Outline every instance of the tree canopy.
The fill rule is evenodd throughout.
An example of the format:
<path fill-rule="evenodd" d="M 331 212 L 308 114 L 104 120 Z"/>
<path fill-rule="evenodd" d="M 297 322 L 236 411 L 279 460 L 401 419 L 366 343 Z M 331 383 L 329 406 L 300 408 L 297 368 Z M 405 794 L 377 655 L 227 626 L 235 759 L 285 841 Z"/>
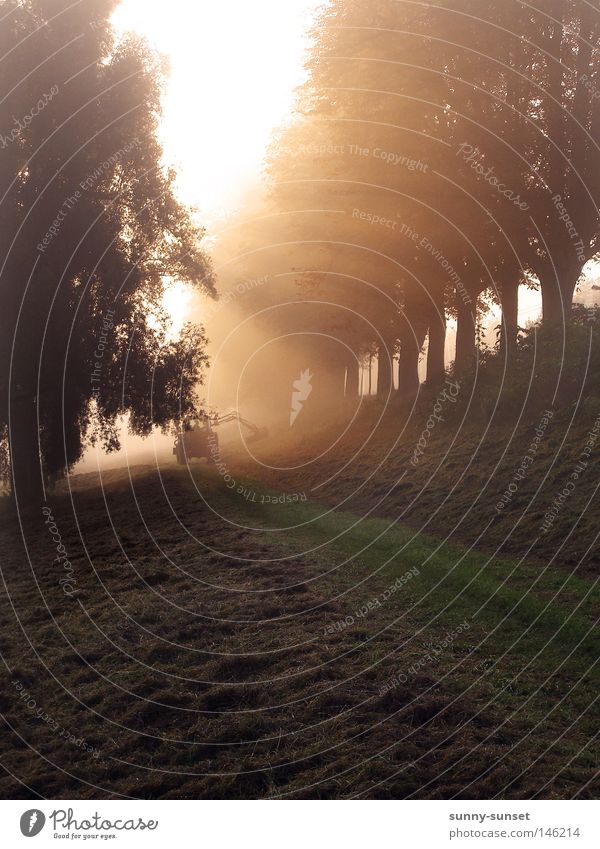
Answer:
<path fill-rule="evenodd" d="M 477 325 L 483 311 L 494 302 L 502 305 L 501 353 L 510 366 L 518 334 L 518 286 L 524 283 L 542 288 L 544 323 L 556 326 L 556 345 L 565 345 L 564 326 L 569 321 L 575 288 L 586 263 L 599 255 L 598 197 L 600 92 L 597 12 L 585 0 L 542 0 L 524 5 L 516 0 L 438 0 L 425 4 L 331 0 L 321 11 L 313 31 L 313 46 L 307 61 L 308 81 L 299 89 L 296 115 L 275 137 L 267 164 L 270 192 L 269 244 L 287 247 L 250 252 L 249 273 L 259 275 L 269 263 L 281 274 L 293 268 L 297 298 L 337 304 L 339 309 L 313 307 L 309 325 L 349 345 L 353 355 L 379 350 L 379 392 L 389 394 L 393 357 L 400 352 L 400 389 L 410 396 L 419 388 L 418 357 L 428 339 L 428 381 L 440 380 L 445 372 L 446 319 L 457 320 L 457 342 L 453 357 L 456 374 L 471 373 L 477 359 Z M 274 304 L 288 296 L 293 276 L 286 289 L 268 289 Z M 264 229 L 247 230 L 250 244 L 261 245 Z M 298 311 L 289 319 L 289 331 L 308 319 Z"/>
<path fill-rule="evenodd" d="M 0 5 L 0 58 L 5 94 L 0 103 L 0 346 L 0 417 L 17 495 L 39 487 L 43 477 L 59 474 L 80 459 L 86 440 L 98 440 L 109 450 L 118 444 L 118 420 L 127 415 L 133 433 L 145 434 L 197 408 L 197 389 L 205 362 L 203 329 L 187 326 L 178 339 L 171 336 L 161 299 L 167 285 L 181 280 L 214 294 L 211 266 L 201 247 L 202 231 L 174 194 L 175 173 L 164 166 L 158 135 L 164 62 L 134 35 L 117 42 L 109 22 L 116 0 L 95 0 L 73 4 L 64 0 L 4 0 Z"/>

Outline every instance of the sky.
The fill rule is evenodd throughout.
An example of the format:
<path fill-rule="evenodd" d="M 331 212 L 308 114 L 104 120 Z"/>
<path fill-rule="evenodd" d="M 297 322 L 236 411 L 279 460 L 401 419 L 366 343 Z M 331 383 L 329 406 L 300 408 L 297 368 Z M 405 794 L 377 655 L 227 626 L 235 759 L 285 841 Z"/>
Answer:
<path fill-rule="evenodd" d="M 124 0 L 112 19 L 118 30 L 136 30 L 171 60 L 171 73 L 165 97 L 162 136 L 166 161 L 179 170 L 178 193 L 182 201 L 200 208 L 206 225 L 235 209 L 260 178 L 262 162 L 273 131 L 285 118 L 293 104 L 293 89 L 302 82 L 304 50 L 308 44 L 306 32 L 320 0 L 138 0 Z"/>
<path fill-rule="evenodd" d="M 303 61 L 308 42 L 307 31 L 321 0 L 135 0 L 122 0 L 112 20 L 118 32 L 134 30 L 169 59 L 171 71 L 166 84 L 161 131 L 165 163 L 178 171 L 177 194 L 184 203 L 199 209 L 199 223 L 207 227 L 209 237 L 226 224 L 226 216 L 242 206 L 248 193 L 259 186 L 264 158 L 274 130 L 288 117 L 294 103 L 294 90 L 304 79 Z M 78 467 L 78 472 L 139 461 L 140 452 L 163 451 L 170 441 L 155 434 L 149 442 L 127 434 L 124 423 L 122 429 L 123 450 L 105 459 L 98 448 L 90 449 Z M 172 318 L 172 334 L 177 334 L 192 309 L 193 293 L 187 286 L 176 284 L 165 291 L 163 302 Z"/>

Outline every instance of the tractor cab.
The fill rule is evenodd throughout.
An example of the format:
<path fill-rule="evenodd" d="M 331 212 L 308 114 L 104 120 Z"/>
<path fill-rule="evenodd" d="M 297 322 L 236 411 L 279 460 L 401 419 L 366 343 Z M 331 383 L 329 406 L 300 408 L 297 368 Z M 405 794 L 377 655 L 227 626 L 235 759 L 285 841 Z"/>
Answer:
<path fill-rule="evenodd" d="M 182 424 L 174 445 L 173 452 L 177 459 L 177 464 L 186 465 L 190 460 L 205 458 L 211 462 L 219 451 L 219 437 L 213 429 L 211 416 L 202 416 L 204 417 L 186 419 Z"/>
<path fill-rule="evenodd" d="M 173 453 L 177 459 L 177 464 L 186 465 L 190 460 L 206 458 L 210 463 L 215 463 L 219 452 L 219 438 L 214 428 L 228 423 L 237 422 L 244 427 L 249 434 L 246 438 L 247 443 L 259 441 L 268 437 L 268 429 L 260 428 L 241 417 L 237 410 L 222 415 L 216 414 L 205 414 L 198 417 L 185 419 L 181 425 L 173 449 Z"/>

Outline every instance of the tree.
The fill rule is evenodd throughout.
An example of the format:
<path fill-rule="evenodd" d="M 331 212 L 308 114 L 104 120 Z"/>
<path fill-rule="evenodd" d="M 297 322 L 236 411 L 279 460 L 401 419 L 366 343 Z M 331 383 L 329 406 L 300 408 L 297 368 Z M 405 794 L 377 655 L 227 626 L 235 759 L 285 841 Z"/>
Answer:
<path fill-rule="evenodd" d="M 591 3 L 580 0 L 549 0 L 531 16 L 536 35 L 534 39 L 541 94 L 536 111 L 536 119 L 540 130 L 536 154 L 537 178 L 531 189 L 538 199 L 537 208 L 544 211 L 536 216 L 531 238 L 534 251 L 533 269 L 541 281 L 544 320 L 551 323 L 563 322 L 570 317 L 574 291 L 585 264 L 598 254 L 600 246 L 598 203 L 600 191 L 600 147 L 598 143 L 600 124 L 600 100 L 598 94 L 600 15 Z"/>
<path fill-rule="evenodd" d="M 524 4 L 516 0 L 439 0 L 424 4 L 379 0 L 373 3 L 331 0 L 320 12 L 307 65 L 308 77 L 298 96 L 297 114 L 275 139 L 268 164 L 273 214 L 279 214 L 282 241 L 302 245 L 302 258 L 294 254 L 293 265 L 300 274 L 308 269 L 320 288 L 361 318 L 348 324 L 346 336 L 354 352 L 379 355 L 379 392 L 386 398 L 391 384 L 391 355 L 400 350 L 400 391 L 410 399 L 419 389 L 419 356 L 427 339 L 427 382 L 438 383 L 446 372 L 446 318 L 456 319 L 457 337 L 454 371 L 463 378 L 476 372 L 478 360 L 478 321 L 491 302 L 501 306 L 500 354 L 507 374 L 512 371 L 518 346 L 518 287 L 541 285 L 546 323 L 569 315 L 575 284 L 584 265 L 598 251 L 597 189 L 600 172 L 597 139 L 600 104 L 598 74 L 598 12 L 584 0 L 544 0 Z M 317 309 L 310 321 L 334 334 L 340 329 Z"/>
<path fill-rule="evenodd" d="M 210 265 L 199 245 L 202 233 L 173 193 L 174 173 L 164 169 L 157 131 L 164 66 L 142 41 L 131 37 L 116 44 L 109 21 L 116 0 L 91 0 L 81 5 L 62 0 L 5 1 L 1 3 L 2 20 L 0 51 L 6 95 L 0 104 L 1 141 L 0 162 L 0 336 L 1 342 L 0 415 L 9 443 L 13 491 L 20 504 L 41 492 L 44 479 L 62 473 L 80 458 L 86 439 L 99 440 L 108 451 L 118 445 L 118 419 L 128 415 L 131 431 L 141 435 L 193 411 L 197 405 L 196 389 L 205 361 L 203 331 L 188 326 L 179 339 L 171 339 L 160 298 L 170 281 L 183 280 L 214 293 Z"/>

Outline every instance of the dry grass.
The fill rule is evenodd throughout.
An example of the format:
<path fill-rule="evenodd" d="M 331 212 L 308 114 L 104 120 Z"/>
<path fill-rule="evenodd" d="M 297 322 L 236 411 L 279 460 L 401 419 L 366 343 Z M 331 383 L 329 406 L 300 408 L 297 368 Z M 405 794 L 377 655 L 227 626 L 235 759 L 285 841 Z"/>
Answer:
<path fill-rule="evenodd" d="M 589 797 L 597 793 L 594 741 L 598 720 L 591 707 L 599 682 L 587 671 L 596 646 L 586 634 L 592 610 L 580 607 L 556 640 L 552 640 L 592 585 L 582 581 L 566 590 L 549 619 L 535 619 L 539 608 L 525 608 L 500 624 L 512 597 L 502 590 L 486 612 L 470 620 L 481 600 L 475 591 L 457 592 L 467 573 L 452 571 L 462 555 L 459 549 L 444 548 L 445 559 L 426 567 L 434 544 L 397 529 L 386 543 L 341 566 L 366 533 L 378 534 L 377 522 L 330 541 L 347 516 L 315 521 L 314 505 L 282 511 L 249 503 L 226 490 L 217 474 L 198 470 L 196 492 L 186 473 L 170 467 L 159 476 L 149 468 L 136 470 L 132 487 L 125 473 L 109 473 L 100 492 L 94 477 L 79 478 L 72 496 L 63 491 L 50 496 L 51 508 L 75 573 L 77 597 L 67 597 L 59 585 L 60 568 L 41 513 L 24 517 L 23 536 L 13 517 L 2 532 L 4 586 L 1 599 L 3 752 L 2 798 L 148 798 L 363 797 L 396 798 Z M 380 598 L 390 582 L 418 562 L 422 576 L 348 627 L 329 628 L 371 599 Z M 468 615 L 471 626 L 428 663 L 423 657 Z M 94 751 L 66 739 L 35 714 L 38 708 Z M 310 523 L 285 535 L 260 528 L 287 523 L 291 516 Z M 497 573 L 479 588 L 485 599 L 502 581 Z M 15 687 L 19 681 L 37 704 L 29 710 Z M 383 693 L 384 684 L 399 674 L 404 682 Z M 456 582 L 434 588 L 446 571 Z M 388 552 L 401 552 L 384 568 Z M 533 630 L 515 646 L 531 622 Z"/>

